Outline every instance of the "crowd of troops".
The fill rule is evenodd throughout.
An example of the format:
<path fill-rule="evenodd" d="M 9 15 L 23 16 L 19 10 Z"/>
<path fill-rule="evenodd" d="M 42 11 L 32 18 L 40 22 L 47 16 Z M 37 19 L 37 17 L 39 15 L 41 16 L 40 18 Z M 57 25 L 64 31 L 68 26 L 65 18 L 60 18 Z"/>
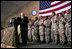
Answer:
<path fill-rule="evenodd" d="M 38 41 L 43 42 L 44 42 L 48 43 L 53 42 L 56 44 L 60 43 L 59 42 L 64 44 L 70 42 L 71 42 L 71 10 L 67 10 L 66 13 L 66 14 L 63 12 L 59 14 L 57 14 L 54 12 L 53 11 L 51 16 L 53 17 L 47 16 L 45 18 L 39 17 L 38 19 L 36 16 L 36 18 L 33 22 L 30 18 L 28 25 L 28 40 L 31 41 L 40 42 Z"/>

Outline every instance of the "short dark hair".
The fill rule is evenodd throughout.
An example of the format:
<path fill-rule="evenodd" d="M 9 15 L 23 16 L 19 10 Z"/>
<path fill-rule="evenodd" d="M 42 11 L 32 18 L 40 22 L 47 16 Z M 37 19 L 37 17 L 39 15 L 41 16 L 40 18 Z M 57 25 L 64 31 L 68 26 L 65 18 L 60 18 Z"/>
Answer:
<path fill-rule="evenodd" d="M 38 17 L 36 17 L 36 20 L 38 20 Z"/>
<path fill-rule="evenodd" d="M 52 14 L 57 14 L 54 12 L 52 12 Z"/>
<path fill-rule="evenodd" d="M 71 9 L 67 10 L 70 14 L 70 10 Z"/>
<path fill-rule="evenodd" d="M 59 14 L 55 14 L 58 16 L 59 16 Z"/>
<path fill-rule="evenodd" d="M 65 16 L 61 13 L 60 13 L 63 18 Z"/>
<path fill-rule="evenodd" d="M 46 19 L 48 19 L 48 16 L 46 16 Z"/>

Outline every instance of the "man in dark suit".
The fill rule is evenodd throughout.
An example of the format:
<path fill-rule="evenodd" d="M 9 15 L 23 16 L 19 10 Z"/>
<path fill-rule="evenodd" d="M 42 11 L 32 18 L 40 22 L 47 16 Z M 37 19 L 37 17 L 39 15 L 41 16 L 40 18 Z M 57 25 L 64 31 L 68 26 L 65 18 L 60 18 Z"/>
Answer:
<path fill-rule="evenodd" d="M 23 44 L 27 44 L 27 35 L 28 29 L 27 31 L 28 27 L 28 17 L 23 14 L 25 13 L 21 13 L 21 16 L 16 19 L 15 24 L 15 28 L 16 30 L 15 31 L 17 32 L 17 27 L 20 23 L 21 36 Z"/>
<path fill-rule="evenodd" d="M 21 13 L 21 16 L 20 19 L 21 17 L 20 24 L 21 29 L 20 27 L 21 31 L 21 36 L 23 44 L 27 44 L 27 38 L 28 26 L 28 17 L 25 16 L 24 13 Z"/>

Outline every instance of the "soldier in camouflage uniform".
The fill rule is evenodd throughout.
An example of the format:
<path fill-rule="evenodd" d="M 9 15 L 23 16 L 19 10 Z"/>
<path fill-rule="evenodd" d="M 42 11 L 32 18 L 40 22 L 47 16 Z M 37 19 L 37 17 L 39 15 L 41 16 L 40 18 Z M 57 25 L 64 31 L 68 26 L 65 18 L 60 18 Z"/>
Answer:
<path fill-rule="evenodd" d="M 32 41 L 32 31 L 31 33 L 32 30 L 31 25 L 32 27 L 32 23 L 30 18 L 28 25 L 28 40 L 31 41 Z"/>
<path fill-rule="evenodd" d="M 35 41 L 34 29 L 34 20 L 32 20 L 32 28 L 31 26 L 32 30 L 32 40 Z"/>
<path fill-rule="evenodd" d="M 51 36 L 52 42 L 54 42 L 54 38 L 53 27 L 53 17 L 51 16 L 52 17 L 51 20 Z"/>
<path fill-rule="evenodd" d="M 40 41 L 43 42 L 44 42 L 44 30 L 43 21 L 44 21 L 40 16 L 39 25 L 39 29 Z"/>
<path fill-rule="evenodd" d="M 71 15 L 70 10 L 68 10 L 65 18 L 66 22 L 65 28 L 67 29 L 65 31 L 67 32 L 65 32 L 67 39 L 68 42 L 71 42 Z"/>
<path fill-rule="evenodd" d="M 44 27 L 45 33 L 45 42 L 48 43 L 50 42 L 50 37 L 51 31 L 50 33 L 51 29 L 51 21 L 49 17 L 50 16 L 46 16 L 45 20 L 44 21 L 44 25 L 45 29 Z"/>
<path fill-rule="evenodd" d="M 38 32 L 38 19 L 37 16 L 34 22 L 34 32 L 35 40 L 37 43 L 38 39 L 38 34 L 37 36 Z"/>
<path fill-rule="evenodd" d="M 65 41 L 65 36 L 64 25 L 65 21 L 64 23 L 64 18 L 61 12 L 59 15 L 59 30 L 60 42 L 63 44 L 65 44 L 66 40 Z"/>
<path fill-rule="evenodd" d="M 52 22 L 53 27 L 52 30 L 53 28 L 54 40 L 56 41 L 54 41 L 56 45 L 58 42 L 58 31 L 57 20 L 57 16 L 54 11 L 53 13 L 52 11 L 53 17 L 52 18 L 53 24 Z"/>

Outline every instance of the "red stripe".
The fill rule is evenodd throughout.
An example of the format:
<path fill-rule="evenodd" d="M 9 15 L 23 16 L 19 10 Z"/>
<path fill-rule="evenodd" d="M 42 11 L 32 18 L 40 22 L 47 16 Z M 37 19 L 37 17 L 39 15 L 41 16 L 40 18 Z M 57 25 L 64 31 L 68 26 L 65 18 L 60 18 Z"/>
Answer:
<path fill-rule="evenodd" d="M 56 13 L 58 14 L 62 13 L 61 11 L 60 13 Z M 65 11 L 64 11 L 65 13 L 67 12 Z"/>
<path fill-rule="evenodd" d="M 61 11 L 60 13 L 56 13 L 58 14 L 62 13 Z M 65 11 L 64 11 L 65 13 L 67 12 Z M 50 16 L 52 15 L 47 15 Z M 44 17 L 46 16 L 41 16 Z M 68 8 L 67 10 L 69 10 Z"/>
<path fill-rule="evenodd" d="M 53 7 L 60 4 L 65 2 L 66 1 L 61 1 L 55 4 L 54 4 L 50 6 Z"/>
<path fill-rule="evenodd" d="M 55 11 L 59 10 L 68 6 L 71 5 L 71 2 L 67 4 L 58 8 L 48 11 L 38 13 L 40 14 L 43 14 Z"/>
<path fill-rule="evenodd" d="M 50 1 L 53 2 L 55 1 Z"/>

